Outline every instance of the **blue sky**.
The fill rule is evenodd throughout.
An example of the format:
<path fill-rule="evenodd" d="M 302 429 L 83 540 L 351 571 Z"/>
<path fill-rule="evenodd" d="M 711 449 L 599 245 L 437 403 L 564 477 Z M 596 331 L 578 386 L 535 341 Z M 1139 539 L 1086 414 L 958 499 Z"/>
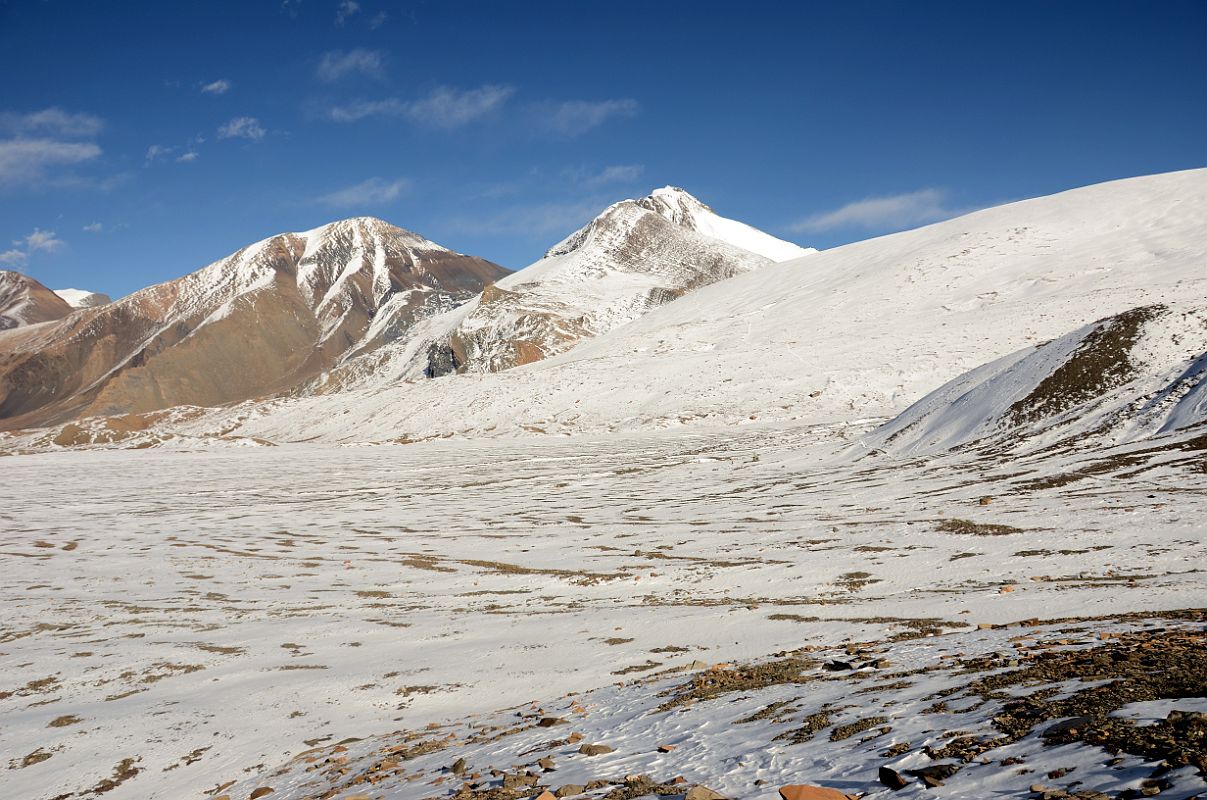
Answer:
<path fill-rule="evenodd" d="M 1110 179 L 1207 165 L 1207 2 L 743 2 L 385 2 L 381 0 L 255 0 L 192 3 L 0 0 L 0 265 L 24 271 L 55 288 L 74 286 L 120 295 L 188 272 L 268 235 L 362 214 L 379 216 L 444 244 L 519 269 L 609 203 L 666 184 L 682 185 L 721 213 L 806 245 L 826 247 L 940 219 L 969 209 Z"/>

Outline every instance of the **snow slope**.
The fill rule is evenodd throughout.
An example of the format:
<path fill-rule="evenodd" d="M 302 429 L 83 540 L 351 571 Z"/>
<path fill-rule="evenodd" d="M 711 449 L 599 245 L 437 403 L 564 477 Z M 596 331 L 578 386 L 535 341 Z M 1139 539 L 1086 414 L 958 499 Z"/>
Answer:
<path fill-rule="evenodd" d="M 953 220 L 764 267 L 700 289 L 556 357 L 496 374 L 457 376 L 397 385 L 392 375 L 331 397 L 301 398 L 224 410 L 192 430 L 226 428 L 279 441 L 306 439 L 357 441 L 454 435 L 506 435 L 639 429 L 697 422 L 729 425 L 768 419 L 811 422 L 858 417 L 890 417 L 959 374 L 1022 348 L 1062 336 L 1074 327 L 1139 306 L 1201 298 L 1207 291 L 1207 170 L 1192 170 L 1111 182 L 981 211 Z"/>
<path fill-rule="evenodd" d="M 71 288 L 54 290 L 54 292 L 74 309 L 89 308 L 107 304 L 112 302 L 111 298 L 106 294 Z"/>
<path fill-rule="evenodd" d="M 1075 441 L 1081 448 L 1141 440 L 1207 423 L 1207 311 L 1199 304 L 1181 308 L 1161 305 L 1133 309 L 1086 326 L 1053 341 L 1014 353 L 964 374 L 930 394 L 863 440 L 866 448 L 911 455 L 970 445 L 1039 448 Z"/>

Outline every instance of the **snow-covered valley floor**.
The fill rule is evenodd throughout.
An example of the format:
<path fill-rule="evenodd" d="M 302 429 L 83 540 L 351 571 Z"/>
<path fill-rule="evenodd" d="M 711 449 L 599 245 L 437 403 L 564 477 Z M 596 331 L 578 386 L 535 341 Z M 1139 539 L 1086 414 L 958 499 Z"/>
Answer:
<path fill-rule="evenodd" d="M 466 746 L 470 717 L 537 701 L 587 738 L 617 749 L 592 761 L 569 754 L 551 787 L 644 772 L 709 784 L 735 798 L 772 796 L 781 783 L 823 783 L 849 791 L 881 790 L 868 758 L 906 740 L 901 769 L 932 763 L 918 748 L 948 741 L 934 730 L 976 732 L 993 704 L 965 699 L 951 718 L 917 717 L 940 688 L 963 685 L 956 671 L 926 676 L 939 657 L 1009 649 L 1019 629 L 977 627 L 1036 620 L 1207 607 L 1203 574 L 1207 475 L 1199 449 L 1157 455 L 1083 469 L 1066 453 L 1023 464 L 956 454 L 915 461 L 852 459 L 861 426 L 750 427 L 724 431 L 683 430 L 627 436 L 461 441 L 355 447 L 316 445 L 198 450 L 96 450 L 4 457 L 0 501 L 0 786 L 8 798 L 189 798 L 224 794 L 242 800 L 264 785 L 277 797 L 439 797 L 463 783 L 438 771 L 462 754 L 473 768 L 509 768 L 547 754 L 519 755 L 570 728 L 539 729 Z M 689 715 L 649 714 L 688 673 L 668 673 L 649 685 L 630 682 L 670 670 L 755 660 L 805 647 L 840 647 L 853 642 L 932 683 L 867 692 L 876 678 L 860 671 L 859 683 L 770 684 L 692 708 Z M 1077 741 L 1047 748 L 1032 734 L 1011 747 L 1054 770 L 1072 765 L 1094 780 L 1139 781 L 1153 771 L 1135 756 L 1106 776 L 1101 750 Z M 397 731 L 420 731 L 438 722 L 441 746 L 425 746 L 400 769 L 344 790 L 351 767 L 404 740 L 368 739 Z M 966 771 L 927 797 L 1002 797 L 1052 779 L 1000 770 Z M 834 725 L 882 716 L 897 732 L 865 745 L 868 732 L 792 743 L 773 737 L 828 707 Z M 1155 623 L 1131 619 L 1062 634 L 1070 647 Z M 1193 770 L 1180 769 L 1163 796 L 1187 797 L 1204 787 Z M 352 738 L 367 739 L 339 750 L 275 773 L 290 758 Z M 1202 622 L 1191 617 L 1164 623 L 1201 638 Z M 750 725 L 734 722 L 780 700 L 790 701 Z M 1160 701 L 1129 710 L 1164 719 L 1169 709 Z M 680 745 L 669 754 L 648 753 L 650 743 Z M 537 793 L 516 784 L 498 798 Z M 473 723 L 516 719 L 514 710 Z M 1170 706 L 1203 711 L 1202 699 Z"/>

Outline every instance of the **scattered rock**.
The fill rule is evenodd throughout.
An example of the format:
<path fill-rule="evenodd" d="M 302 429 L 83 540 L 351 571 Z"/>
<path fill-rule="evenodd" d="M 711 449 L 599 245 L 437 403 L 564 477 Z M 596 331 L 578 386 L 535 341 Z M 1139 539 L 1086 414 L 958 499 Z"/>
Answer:
<path fill-rule="evenodd" d="M 585 787 L 577 784 L 566 784 L 556 790 L 555 795 L 558 798 L 562 798 L 582 794 L 585 792 Z"/>
<path fill-rule="evenodd" d="M 727 800 L 724 796 L 713 790 L 701 785 L 697 785 L 689 789 L 685 796 L 684 800 Z"/>
<path fill-rule="evenodd" d="M 578 752 L 587 756 L 592 756 L 610 753 L 614 751 L 612 747 L 600 744 L 585 744 L 580 747 Z"/>
<path fill-rule="evenodd" d="M 508 774 L 503 777 L 503 788 L 510 790 L 531 787 L 537 785 L 537 777 L 525 774 Z"/>
<path fill-rule="evenodd" d="M 451 766 L 449 769 L 453 774 L 460 775 L 465 773 L 468 768 L 466 760 L 463 758 L 458 758 Z"/>
<path fill-rule="evenodd" d="M 939 764 L 916 769 L 906 770 L 907 774 L 916 777 L 927 786 L 932 788 L 944 785 L 943 781 L 955 774 L 960 770 L 959 766 L 952 764 Z"/>
<path fill-rule="evenodd" d="M 657 751 L 660 753 L 670 753 L 676 749 L 676 745 L 668 744 L 665 744 L 658 746 Z"/>
<path fill-rule="evenodd" d="M 555 763 L 551 757 L 545 757 L 537 760 L 537 765 L 542 768 L 543 771 L 548 772 L 556 770 Z"/>
<path fill-rule="evenodd" d="M 552 727 L 557 725 L 566 724 L 566 720 L 555 717 L 543 717 L 537 724 L 538 726 L 543 728 Z"/>
<path fill-rule="evenodd" d="M 274 789 L 270 787 L 261 787 L 252 791 L 249 796 L 249 800 L 257 800 L 257 798 L 263 797 L 274 793 Z"/>
<path fill-rule="evenodd" d="M 533 800 L 556 800 L 556 795 L 547 790 L 544 790 L 539 794 L 535 796 Z"/>
<path fill-rule="evenodd" d="M 848 662 L 837 660 L 831 660 L 823 665 L 823 670 L 830 671 L 845 671 L 854 669 L 854 665 Z"/>
<path fill-rule="evenodd" d="M 855 800 L 855 796 L 846 794 L 838 790 L 832 788 L 809 785 L 788 785 L 780 788 L 779 793 L 782 800 Z"/>
<path fill-rule="evenodd" d="M 1059 737 L 1070 734 L 1074 734 L 1092 724 L 1092 720 L 1088 717 L 1082 716 L 1068 718 L 1050 726 L 1044 730 L 1042 736 L 1045 738 L 1050 738 Z"/>

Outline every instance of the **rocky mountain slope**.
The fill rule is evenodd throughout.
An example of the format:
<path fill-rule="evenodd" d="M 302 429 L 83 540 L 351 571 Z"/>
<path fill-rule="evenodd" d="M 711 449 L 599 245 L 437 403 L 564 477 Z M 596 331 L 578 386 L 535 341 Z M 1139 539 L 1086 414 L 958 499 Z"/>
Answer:
<path fill-rule="evenodd" d="M 372 218 L 354 218 L 301 233 L 281 234 L 252 245 L 183 278 L 144 289 L 110 304 L 84 309 L 49 325 L 16 329 L 0 335 L 0 426 L 14 428 L 61 421 L 92 414 L 143 412 L 184 404 L 217 405 L 288 390 L 330 368 L 349 350 L 365 351 L 400 335 L 415 321 L 465 301 L 507 271 L 488 261 L 450 251 L 420 236 Z M 72 310 L 63 300 L 48 292 L 60 309 Z"/>
<path fill-rule="evenodd" d="M 14 271 L 0 270 L 0 331 L 60 319 L 72 312 L 73 307 L 55 293 L 31 277 Z"/>
<path fill-rule="evenodd" d="M 1155 305 L 1131 309 L 1096 322 L 1054 340 L 1019 351 L 971 371 L 936 390 L 863 440 L 866 447 L 907 455 L 931 453 L 956 447 L 1051 449 L 1062 445 L 1097 446 L 1141 440 L 1202 426 L 1207 420 L 1207 312 L 1200 303 L 1187 306 Z"/>
<path fill-rule="evenodd" d="M 695 424 L 730 425 L 761 421 L 818 423 L 841 419 L 895 416 L 929 392 L 969 370 L 1023 348 L 1060 337 L 1075 327 L 1137 307 L 1193 300 L 1207 295 L 1207 228 L 1207 170 L 1192 170 L 1111 182 L 981 211 L 956 219 L 767 266 L 706 286 L 557 356 L 515 370 L 398 384 L 386 373 L 338 396 L 300 398 L 225 411 L 180 431 L 228 430 L 278 441 L 318 438 L 333 441 L 412 439 L 452 435 L 510 435 L 595 432 Z"/>
<path fill-rule="evenodd" d="M 780 261 L 814 252 L 721 216 L 682 189 L 667 186 L 642 199 L 620 201 L 549 250 L 541 260 L 496 282 L 472 301 L 415 329 L 412 336 L 366 360 L 350 361 L 327 380 L 325 389 L 390 380 L 436 377 L 452 373 L 496 372 L 537 361 L 573 348 L 580 341 L 610 331 L 700 287 Z"/>

